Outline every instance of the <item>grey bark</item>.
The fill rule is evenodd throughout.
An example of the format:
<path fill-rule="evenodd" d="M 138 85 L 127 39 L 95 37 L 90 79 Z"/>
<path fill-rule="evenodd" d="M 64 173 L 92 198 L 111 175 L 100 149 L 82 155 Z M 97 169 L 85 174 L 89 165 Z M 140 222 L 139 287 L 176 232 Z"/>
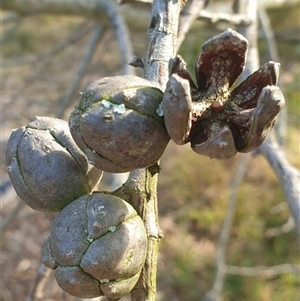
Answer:
<path fill-rule="evenodd" d="M 298 234 L 300 234 L 300 173 L 297 169 L 290 165 L 285 156 L 282 150 L 277 145 L 268 140 L 260 146 L 259 151 L 266 159 L 276 175 L 285 193 L 287 202 L 289 206 Z"/>

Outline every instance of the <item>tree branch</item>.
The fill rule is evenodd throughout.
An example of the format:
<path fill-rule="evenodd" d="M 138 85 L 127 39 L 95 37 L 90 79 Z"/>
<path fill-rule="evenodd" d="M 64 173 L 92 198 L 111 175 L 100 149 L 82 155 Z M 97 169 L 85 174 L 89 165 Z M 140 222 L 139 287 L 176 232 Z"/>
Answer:
<path fill-rule="evenodd" d="M 44 289 L 50 276 L 52 272 L 52 270 L 43 265 L 41 265 L 38 271 L 37 277 L 36 278 L 34 287 L 30 295 L 28 296 L 27 297 L 25 301 L 41 301 L 45 299 L 44 293 Z"/>
<path fill-rule="evenodd" d="M 198 14 L 198 19 L 201 20 L 209 22 L 209 23 L 214 24 L 222 22 L 226 22 L 233 25 L 241 25 L 245 26 L 250 24 L 251 22 L 247 15 L 241 14 L 231 14 L 216 12 L 218 13 L 211 12 L 204 10 L 203 10 Z"/>
<path fill-rule="evenodd" d="M 169 75 L 168 69 L 169 59 L 175 56 L 176 41 L 180 8 L 180 1 L 176 1 L 177 3 L 173 4 L 171 0 L 165 1 L 153 1 L 152 10 L 152 15 L 148 31 L 149 38 L 149 42 L 147 56 L 144 63 L 145 69 L 145 77 L 149 80 L 158 83 L 163 91 L 164 91 Z"/>
<path fill-rule="evenodd" d="M 63 98 L 59 103 L 59 104 L 56 115 L 57 118 L 62 118 L 66 109 L 69 105 L 75 93 L 78 86 L 79 86 L 82 79 L 93 56 L 103 32 L 103 27 L 99 24 L 97 24 L 94 29 L 94 31 L 90 40 L 90 44 L 88 46 L 85 54 L 79 66 L 78 71 L 72 82 L 71 86 Z"/>
<path fill-rule="evenodd" d="M 18 59 L 14 58 L 13 60 L 7 60 L 5 63 L 4 61 L 2 67 L 14 67 L 16 66 L 29 64 L 41 62 L 41 61 L 49 58 L 57 54 L 62 51 L 69 46 L 79 40 L 89 32 L 91 31 L 94 26 L 95 25 L 88 25 L 87 27 L 87 23 L 88 22 L 84 21 L 73 31 L 71 35 L 64 39 L 63 41 L 56 45 L 52 48 L 39 55 L 32 56 L 27 58 L 22 58 Z"/>
<path fill-rule="evenodd" d="M 258 15 L 258 19 L 260 23 L 263 34 L 266 40 L 267 48 L 269 55 L 270 60 L 278 61 L 279 62 L 280 61 L 279 56 L 278 50 L 277 49 L 275 36 L 273 31 L 271 27 L 270 21 L 267 13 L 265 7 L 261 5 L 257 11 Z"/>
<path fill-rule="evenodd" d="M 103 22 L 104 20 L 108 20 L 106 10 L 108 0 L 88 0 L 90 1 L 82 0 L 42 0 L 44 1 L 36 0 L 30 0 L 32 1 L 24 0 L 2 0 L 2 10 L 10 10 L 15 12 L 22 16 L 26 16 L 38 14 L 78 15 L 83 16 L 87 18 L 97 20 Z"/>
<path fill-rule="evenodd" d="M 282 234 L 287 233 L 295 229 L 295 226 L 294 219 L 290 216 L 287 221 L 286 223 L 279 227 L 276 227 L 268 229 L 265 232 L 265 236 L 268 237 L 274 237 Z"/>
<path fill-rule="evenodd" d="M 269 59 L 276 62 L 280 62 L 279 54 L 277 49 L 277 45 L 274 32 L 271 27 L 270 20 L 266 10 L 264 6 L 260 5 L 258 12 L 258 17 L 263 34 L 265 38 L 265 43 L 267 47 L 269 54 Z M 275 129 L 277 140 L 280 146 L 283 146 L 287 130 L 287 109 L 285 106 L 280 113 L 278 117 L 277 122 L 274 129 Z M 281 86 L 280 81 L 281 83 L 280 77 L 278 86 Z"/>
<path fill-rule="evenodd" d="M 300 178 L 299 171 L 291 166 L 280 149 L 268 139 L 256 150 L 265 157 L 277 176 L 283 188 L 296 226 L 297 232 L 300 233 L 300 186 L 299 188 Z M 249 43 L 247 70 L 243 75 L 245 77 L 258 69 L 258 61 L 257 38 L 257 22 L 254 22 L 246 28 L 239 28 L 240 32 L 248 39 Z M 241 0 L 242 5 L 240 6 L 247 10 L 250 17 L 251 16 L 256 19 L 257 5 L 256 0 L 251 1 L 247 0 Z M 249 1 L 248 6 L 244 1 Z"/>
<path fill-rule="evenodd" d="M 205 301 L 216 301 L 221 300 L 221 293 L 223 288 L 224 280 L 227 271 L 226 266 L 226 259 L 225 261 L 227 243 L 229 238 L 230 231 L 232 224 L 235 212 L 237 193 L 238 188 L 242 181 L 247 170 L 249 155 L 247 154 L 243 154 L 239 163 L 238 168 L 230 186 L 231 193 L 229 198 L 228 203 L 225 219 L 220 232 L 218 243 L 216 251 L 216 266 L 217 270 L 212 290 L 205 295 Z"/>
<path fill-rule="evenodd" d="M 298 274 L 299 276 L 300 271 L 300 267 L 296 265 L 292 264 L 279 264 L 281 265 L 276 265 L 268 267 L 264 266 L 248 267 L 242 267 L 227 265 L 226 268 L 226 272 L 229 274 L 244 276 L 251 277 L 257 276 L 268 277 L 273 277 L 282 274 Z"/>
<path fill-rule="evenodd" d="M 237 25 L 237 31 L 247 38 L 249 43 L 246 67 L 240 78 L 242 80 L 246 79 L 249 75 L 256 71 L 259 67 L 259 55 L 257 43 L 257 0 L 239 0 L 239 11 L 235 12 L 236 13 L 247 15 L 250 23 L 246 25 Z"/>
<path fill-rule="evenodd" d="M 198 18 L 199 14 L 205 5 L 206 0 L 192 0 L 187 8 L 183 10 L 180 21 L 178 30 L 177 45 L 176 49 L 178 51 L 188 32 L 194 23 L 197 18 Z"/>
<path fill-rule="evenodd" d="M 285 193 L 286 197 L 292 216 L 294 220 L 297 232 L 300 234 L 300 177 L 300 171 L 290 165 L 285 156 L 283 152 L 277 145 L 273 143 L 268 139 L 259 147 L 258 152 L 264 156 L 275 173 L 281 184 Z"/>
<path fill-rule="evenodd" d="M 0 229 L 1 235 L 3 232 L 11 221 L 18 215 L 22 208 L 25 204 L 20 198 L 19 200 L 18 198 L 17 203 L 11 211 L 7 214 L 5 216 L 2 220 L 0 224 Z"/>
<path fill-rule="evenodd" d="M 148 247 L 146 260 L 139 281 L 131 293 L 132 301 L 156 301 L 156 283 L 157 259 L 159 244 L 161 237 L 158 221 L 157 196 L 156 188 L 157 182 L 157 174 L 153 178 L 147 169 L 139 169 L 131 172 L 127 181 L 120 189 L 115 192 L 117 196 L 121 197 L 133 206 L 141 217 L 143 219 L 148 238 Z"/>
<path fill-rule="evenodd" d="M 121 15 L 118 11 L 118 6 L 113 1 L 101 0 L 88 0 L 90 1 L 82 0 L 42 0 L 44 1 L 36 0 L 27 1 L 25 0 L 2 0 L 2 10 L 10 10 L 24 16 L 39 14 L 78 15 L 100 22 L 104 27 L 112 24 L 116 34 L 121 52 L 122 61 L 128 63 L 132 56 L 131 43 L 127 43 L 129 39 L 128 31 Z M 132 74 L 131 67 L 127 65 L 124 71 L 125 74 Z"/>
<path fill-rule="evenodd" d="M 146 260 L 139 281 L 131 293 L 133 301 L 156 301 L 156 284 L 157 260 L 159 245 L 161 234 L 158 222 L 157 195 L 157 174 L 152 175 L 148 169 L 140 169 L 131 172 L 126 183 L 118 190 L 115 193 L 131 203 L 143 220 L 145 225 L 148 237 L 148 248 Z M 169 60 L 175 55 L 175 49 L 181 1 L 163 0 L 153 1 L 151 19 L 148 32 L 149 38 L 149 42 L 147 55 L 143 62 L 146 79 L 157 83 L 163 91 L 169 78 L 168 69 Z"/>
<path fill-rule="evenodd" d="M 118 6 L 112 1 L 106 1 L 105 9 L 108 16 L 115 32 L 118 42 L 120 52 L 121 56 L 121 60 L 124 74 L 134 74 L 133 68 L 128 64 L 132 57 L 133 57 L 132 46 L 129 35 L 129 32 L 126 24 L 122 16 L 119 11 Z"/>

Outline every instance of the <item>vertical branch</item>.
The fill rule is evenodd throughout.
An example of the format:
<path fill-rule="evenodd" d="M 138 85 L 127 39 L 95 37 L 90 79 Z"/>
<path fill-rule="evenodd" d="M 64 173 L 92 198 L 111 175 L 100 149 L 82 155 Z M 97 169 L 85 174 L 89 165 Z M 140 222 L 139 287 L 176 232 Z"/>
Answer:
<path fill-rule="evenodd" d="M 152 176 L 147 169 L 139 169 L 130 173 L 129 178 L 122 188 L 123 197 L 134 207 L 142 218 L 145 226 L 148 238 L 148 246 L 146 259 L 139 281 L 131 293 L 132 301 L 156 301 L 156 284 L 157 264 L 157 260 L 160 238 L 161 240 L 161 235 L 158 223 L 157 194 L 156 195 L 157 175 Z"/>
<path fill-rule="evenodd" d="M 148 238 L 148 247 L 146 259 L 139 281 L 131 293 L 132 301 L 156 301 L 156 295 L 157 258 L 161 236 L 158 220 L 157 197 L 157 174 L 150 173 L 149 169 L 139 169 L 131 172 L 127 181 L 115 194 L 121 196 L 131 204 L 142 218 L 144 222 Z M 169 77 L 168 68 L 169 60 L 175 56 L 176 39 L 177 35 L 180 8 L 181 4 L 180 1 L 164 0 L 153 0 L 151 20 L 148 31 L 149 39 L 149 44 L 146 58 L 144 60 L 144 66 L 145 76 L 147 79 L 156 83 L 164 90 Z"/>
<path fill-rule="evenodd" d="M 18 199 L 17 203 L 13 209 L 6 215 L 3 218 L 0 224 L 0 230 L 1 236 L 8 225 L 19 213 L 25 204 L 21 199 Z"/>
<path fill-rule="evenodd" d="M 175 52 L 177 40 L 176 40 L 178 28 L 179 16 L 181 1 L 160 0 L 160 1 L 153 1 L 151 19 L 148 31 L 149 38 L 149 42 L 147 56 L 145 60 L 145 77 L 149 80 L 158 83 L 163 91 L 164 90 L 168 79 L 168 67 L 169 59 L 175 56 Z"/>

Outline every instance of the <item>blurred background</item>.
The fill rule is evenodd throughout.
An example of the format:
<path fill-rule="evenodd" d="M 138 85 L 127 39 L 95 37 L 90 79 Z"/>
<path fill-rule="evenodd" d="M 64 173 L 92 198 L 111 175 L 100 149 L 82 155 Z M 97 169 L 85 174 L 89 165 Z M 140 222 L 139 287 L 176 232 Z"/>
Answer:
<path fill-rule="evenodd" d="M 102 11 L 90 15 L 84 11 L 60 13 L 38 7 L 33 11 L 31 7 L 35 1 L 23 2 L 24 7 L 18 8 L 4 0 L 1 15 L 1 161 L 1 283 L 0 297 L 4 301 L 25 301 L 32 291 L 41 262 L 41 249 L 56 213 L 37 212 L 20 202 L 11 185 L 5 167 L 5 157 L 6 145 L 12 129 L 25 125 L 38 116 L 58 116 L 66 120 L 79 99 L 79 93 L 86 85 L 99 78 L 133 72 L 143 77 L 143 70 L 123 65 L 127 55 L 145 56 L 147 51 L 147 29 L 150 18 L 151 5 L 138 3 L 123 5 L 118 10 L 120 18 L 127 24 L 131 44 L 120 51 L 120 44 L 113 26 Z M 210 159 L 192 152 L 189 145 L 178 146 L 170 142 L 162 159 L 158 187 L 160 226 L 164 234 L 160 249 L 158 268 L 158 300 L 185 301 L 204 300 L 204 295 L 212 288 L 216 273 L 215 257 L 220 234 L 226 214 L 228 202 L 232 192 L 231 186 L 241 160 L 240 153 L 230 160 L 220 161 Z M 235 213 L 226 246 L 226 264 L 240 267 L 253 267 L 286 265 L 283 273 L 261 272 L 253 269 L 253 275 L 243 275 L 242 269 L 226 274 L 222 294 L 223 301 L 266 301 L 299 300 L 299 274 L 289 267 L 299 263 L 299 242 L 283 190 L 277 178 L 262 155 L 249 155 L 247 172 L 237 191 Z M 284 130 L 282 146 L 290 164 L 300 169 L 299 145 L 300 55 L 300 6 L 299 1 L 262 1 L 261 11 L 266 14 L 275 38 L 279 61 L 281 65 L 280 84 L 286 100 L 286 122 L 283 126 Z M 234 29 L 235 25 L 225 20 L 217 22 L 203 17 L 195 21 L 178 51 L 188 63 L 188 67 L 192 75 L 196 58 L 203 42 L 230 27 Z M 80 300 L 63 293 L 52 277 L 46 286 L 45 300 Z M 261 22 L 259 23 L 258 40 L 260 65 L 270 60 L 269 43 L 265 40 Z M 204 11 L 212 13 L 231 13 L 232 1 L 210 1 Z M 111 175 L 106 174 L 98 189 L 109 190 L 114 179 Z"/>

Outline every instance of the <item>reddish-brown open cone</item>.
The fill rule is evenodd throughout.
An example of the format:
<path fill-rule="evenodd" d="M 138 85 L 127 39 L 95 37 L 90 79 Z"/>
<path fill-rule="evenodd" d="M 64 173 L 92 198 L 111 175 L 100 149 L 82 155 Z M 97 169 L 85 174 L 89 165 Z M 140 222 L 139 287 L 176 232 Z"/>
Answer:
<path fill-rule="evenodd" d="M 273 127 L 277 116 L 284 105 L 284 98 L 277 84 L 280 64 L 271 61 L 265 64 L 234 89 L 232 87 L 243 70 L 245 65 L 248 46 L 248 42 L 243 36 L 229 29 L 222 33 L 208 40 L 203 46 L 196 61 L 195 70 L 197 86 L 193 81 L 186 68 L 186 64 L 180 56 L 175 57 L 170 63 L 170 78 L 163 99 L 163 108 L 165 124 L 171 138 L 178 144 L 184 144 L 190 142 L 192 149 L 196 152 L 213 158 L 224 159 L 230 158 L 238 152 L 249 152 L 261 145 Z"/>

